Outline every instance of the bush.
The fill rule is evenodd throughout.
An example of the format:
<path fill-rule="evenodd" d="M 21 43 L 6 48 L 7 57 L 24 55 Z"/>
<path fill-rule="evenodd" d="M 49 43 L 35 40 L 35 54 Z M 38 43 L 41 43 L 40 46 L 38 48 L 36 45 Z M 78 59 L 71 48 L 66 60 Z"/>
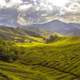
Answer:
<path fill-rule="evenodd" d="M 50 35 L 49 36 L 49 37 L 45 39 L 45 42 L 48 43 L 58 40 L 61 36 L 59 33 L 55 33 Z"/>
<path fill-rule="evenodd" d="M 2 40 L 0 40 L 0 60 L 8 62 L 12 62 L 16 60 L 17 58 L 17 54 L 15 52 L 15 47 L 13 46 L 13 42 L 6 41 Z"/>

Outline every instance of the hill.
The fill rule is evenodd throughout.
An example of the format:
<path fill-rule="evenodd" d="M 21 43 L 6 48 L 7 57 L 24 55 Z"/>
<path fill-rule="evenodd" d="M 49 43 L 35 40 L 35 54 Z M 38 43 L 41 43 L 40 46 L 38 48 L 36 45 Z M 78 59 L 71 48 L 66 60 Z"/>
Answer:
<path fill-rule="evenodd" d="M 4 55 L 6 53 L 10 61 L 5 61 L 1 59 L 0 60 L 0 79 L 3 80 L 79 80 L 80 78 L 80 37 L 63 37 L 63 38 L 55 42 L 47 44 L 43 43 L 36 43 L 38 42 L 32 43 L 25 43 L 21 44 L 19 43 L 15 43 L 15 44 L 11 46 L 10 42 L 4 45 L 5 47 L 5 51 Z M 11 60 L 11 58 L 14 58 L 10 56 L 12 55 L 16 55 L 14 56 L 18 58 L 15 60 Z M 4 41 L 3 44 L 5 43 Z M 1 45 L 0 48 L 1 50 Z M 3 50 L 4 52 L 4 47 Z M 10 44 L 10 48 L 9 46 Z"/>
<path fill-rule="evenodd" d="M 40 24 L 36 24 L 30 25 L 26 27 L 23 27 L 23 28 L 32 30 L 33 31 L 37 32 L 41 32 L 41 33 L 46 31 L 49 32 L 53 32 L 51 33 L 56 32 L 61 33 L 61 34 L 69 36 L 79 36 L 80 34 L 80 24 L 78 23 L 65 23 L 61 21 L 57 20 L 56 20 L 49 22 Z"/>
<path fill-rule="evenodd" d="M 37 41 L 43 37 L 39 34 L 35 32 L 28 30 L 23 29 L 18 27 L 16 28 L 4 26 L 0 26 L 0 39 L 6 40 L 10 40 L 22 42 L 30 42 Z"/>

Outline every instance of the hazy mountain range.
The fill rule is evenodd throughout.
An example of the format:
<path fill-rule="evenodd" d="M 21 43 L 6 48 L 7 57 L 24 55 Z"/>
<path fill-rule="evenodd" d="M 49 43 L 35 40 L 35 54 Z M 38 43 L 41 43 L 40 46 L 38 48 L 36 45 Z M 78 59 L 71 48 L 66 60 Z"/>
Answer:
<path fill-rule="evenodd" d="M 72 23 L 66 23 L 65 23 L 57 20 L 53 21 L 46 23 L 40 24 L 36 24 L 30 25 L 26 27 L 26 26 L 23 28 L 30 29 L 33 31 L 40 32 L 38 31 L 43 32 L 47 31 L 53 33 L 54 32 L 58 32 L 65 35 L 72 35 L 79 36 L 80 34 L 80 24 Z"/>
<path fill-rule="evenodd" d="M 19 31 L 20 34 L 18 35 L 23 34 L 23 32 L 26 33 L 25 32 L 26 30 L 29 34 L 30 31 L 31 35 L 33 33 L 34 34 L 35 32 L 36 35 L 47 32 L 52 33 L 56 32 L 60 33 L 64 35 L 73 36 L 80 36 L 80 24 L 74 23 L 66 23 L 56 20 L 54 21 L 53 21 L 46 23 L 40 24 L 36 24 L 24 26 L 17 26 L 17 29 L 15 26 L 16 30 L 15 28 L 14 30 L 14 27 L 14 26 L 3 26 L 4 28 L 1 27 L 4 31 L 5 27 L 7 28 L 6 31 L 7 33 L 8 27 L 13 27 L 13 28 L 10 28 L 9 30 L 12 29 L 10 30 L 16 31 L 17 30 L 18 31 L 19 30 Z M 18 29 L 19 28 L 23 30 L 20 30 Z M 21 33 L 20 31 L 22 31 Z M 25 35 L 26 34 L 24 34 L 24 35 Z M 24 31 L 24 30 L 25 30 L 25 31 Z"/>

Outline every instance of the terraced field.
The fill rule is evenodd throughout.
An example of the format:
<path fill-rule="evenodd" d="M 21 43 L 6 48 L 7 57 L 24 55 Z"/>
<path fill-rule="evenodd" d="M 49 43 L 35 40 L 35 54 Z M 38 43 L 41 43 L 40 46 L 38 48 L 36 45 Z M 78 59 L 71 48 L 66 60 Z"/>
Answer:
<path fill-rule="evenodd" d="M 0 80 L 80 80 L 80 38 L 78 37 L 70 38 L 70 37 L 68 38 L 64 38 L 58 41 L 51 43 L 47 44 L 43 43 L 22 43 L 24 44 L 20 43 L 16 43 L 16 48 L 12 50 L 17 53 L 18 59 L 12 62 L 7 62 L 0 60 Z"/>

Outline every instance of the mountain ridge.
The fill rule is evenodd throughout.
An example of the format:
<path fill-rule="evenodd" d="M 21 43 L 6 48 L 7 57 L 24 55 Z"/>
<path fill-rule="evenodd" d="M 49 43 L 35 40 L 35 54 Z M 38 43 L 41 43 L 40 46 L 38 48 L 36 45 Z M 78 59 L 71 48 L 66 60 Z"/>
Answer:
<path fill-rule="evenodd" d="M 36 33 L 34 34 L 39 34 L 39 35 L 46 32 L 52 33 L 57 32 L 62 34 L 66 36 L 80 36 L 80 24 L 78 23 L 79 24 L 75 23 L 67 23 L 57 20 L 53 20 L 55 21 L 51 21 L 46 23 L 40 24 L 36 24 L 24 26 L 18 25 L 17 26 L 5 25 L 7 26 L 3 25 L 1 26 L 9 28 L 14 28 L 15 29 L 16 27 L 17 30 L 20 29 L 23 31 L 25 30 L 29 32 L 27 33 L 31 32 L 29 33 L 33 32 L 33 34 Z M 0 28 L 1 28 L 1 27 L 0 26 Z"/>
<path fill-rule="evenodd" d="M 65 23 L 61 21 L 57 20 L 49 22 L 48 23 L 38 24 L 29 25 L 22 28 L 29 29 L 27 28 L 34 30 L 34 29 L 40 31 L 38 30 L 42 31 L 46 31 L 54 33 L 52 32 L 58 32 L 64 35 L 78 36 L 80 35 L 80 24 L 74 23 Z M 78 34 L 77 32 L 78 30 Z M 75 35 L 75 33 L 76 33 L 76 34 Z"/>

